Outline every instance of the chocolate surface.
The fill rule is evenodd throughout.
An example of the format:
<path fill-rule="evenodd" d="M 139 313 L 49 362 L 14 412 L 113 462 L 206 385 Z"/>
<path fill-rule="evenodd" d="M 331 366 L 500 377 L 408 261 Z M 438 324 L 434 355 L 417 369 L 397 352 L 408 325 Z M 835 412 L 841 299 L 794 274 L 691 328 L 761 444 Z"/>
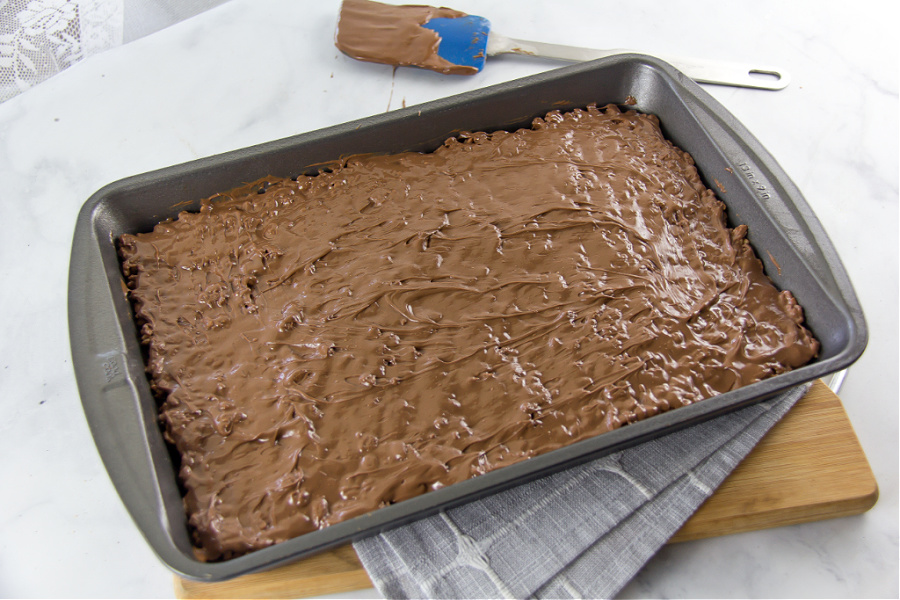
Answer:
<path fill-rule="evenodd" d="M 120 251 L 143 342 L 148 345 L 148 369 L 167 438 L 179 451 L 187 514 L 202 559 L 213 560 L 239 555 L 753 382 L 804 364 L 816 355 L 819 345 L 802 325 L 802 311 L 788 291 L 778 291 L 766 277 L 746 238 L 746 227 L 727 228 L 723 204 L 703 184 L 690 157 L 663 138 L 655 117 L 611 106 L 550 114 L 521 131 L 463 134 L 429 154 L 354 157 L 333 171 L 295 181 L 271 177 L 204 201 L 199 213 L 183 213 L 149 233 L 121 236 Z"/>
<path fill-rule="evenodd" d="M 477 68 L 451 63 L 437 54 L 441 38 L 436 32 L 421 26 L 435 18 L 454 18 L 467 16 L 461 12 L 452 9 L 418 5 L 393 6 L 368 0 L 343 0 L 335 40 L 336 45 L 341 51 L 355 59 L 397 66 L 416 66 L 448 74 L 459 74 L 470 75 L 477 72 Z"/>

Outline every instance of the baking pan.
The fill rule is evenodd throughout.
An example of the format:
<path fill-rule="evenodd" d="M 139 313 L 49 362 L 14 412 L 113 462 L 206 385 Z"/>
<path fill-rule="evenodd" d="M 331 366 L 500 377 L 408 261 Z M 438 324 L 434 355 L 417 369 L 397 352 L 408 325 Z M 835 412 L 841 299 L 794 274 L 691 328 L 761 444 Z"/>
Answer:
<path fill-rule="evenodd" d="M 85 202 L 76 224 L 69 275 L 69 325 L 74 367 L 84 410 L 100 455 L 121 498 L 147 541 L 163 562 L 180 575 L 199 580 L 220 580 L 264 569 L 395 526 L 551 472 L 647 440 L 761 400 L 799 384 L 848 367 L 863 353 L 867 338 L 865 319 L 849 280 L 825 232 L 795 185 L 754 137 L 716 101 L 686 77 L 662 61 L 641 55 L 622 55 L 570 67 L 436 101 L 128 178 L 104 187 Z M 285 176 L 317 173 L 317 165 L 352 154 L 434 150 L 448 137 L 463 131 L 513 129 L 529 125 L 532 119 L 554 109 L 565 110 L 590 104 L 618 103 L 659 116 L 665 136 L 694 157 L 705 183 L 727 204 L 729 225 L 748 224 L 749 239 L 778 288 L 791 290 L 805 310 L 806 323 L 821 343 L 820 357 L 807 366 L 707 400 L 662 414 L 528 460 L 227 561 L 205 564 L 194 557 L 173 461 L 158 425 L 156 402 L 150 391 L 142 354 L 114 244 L 120 233 L 149 231 L 155 224 L 184 210 L 197 209 L 201 199 L 268 175 Z"/>

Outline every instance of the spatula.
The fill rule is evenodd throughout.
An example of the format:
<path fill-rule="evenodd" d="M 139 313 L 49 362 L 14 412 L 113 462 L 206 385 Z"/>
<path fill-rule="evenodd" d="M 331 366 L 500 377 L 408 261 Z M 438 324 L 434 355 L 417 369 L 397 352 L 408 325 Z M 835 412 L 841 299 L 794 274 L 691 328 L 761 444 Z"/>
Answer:
<path fill-rule="evenodd" d="M 473 74 L 484 68 L 486 57 L 509 53 L 543 57 L 567 61 L 585 61 L 634 51 L 619 49 L 601 50 L 509 38 L 491 30 L 489 20 L 447 9 L 422 6 L 393 6 L 367 0 L 343 0 L 336 42 L 341 50 L 354 58 L 387 64 L 417 66 L 446 73 Z M 790 74 L 777 67 L 661 55 L 655 55 L 697 82 L 769 90 L 781 90 L 790 83 Z"/>

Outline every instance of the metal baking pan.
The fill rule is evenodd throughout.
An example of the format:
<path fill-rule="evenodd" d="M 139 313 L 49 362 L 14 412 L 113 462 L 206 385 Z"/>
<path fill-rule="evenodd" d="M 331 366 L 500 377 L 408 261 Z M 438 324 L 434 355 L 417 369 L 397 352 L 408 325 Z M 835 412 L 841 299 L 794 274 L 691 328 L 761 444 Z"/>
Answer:
<path fill-rule="evenodd" d="M 733 410 L 803 383 L 846 368 L 862 354 L 868 337 L 862 310 L 834 248 L 803 196 L 775 161 L 737 120 L 692 81 L 660 60 L 638 55 L 623 55 L 569 67 L 436 101 L 128 178 L 103 187 L 84 204 L 76 224 L 69 275 L 69 324 L 73 361 L 83 406 L 100 455 L 121 498 L 154 551 L 176 573 L 196 580 L 220 580 L 264 569 L 410 521 L 432 513 Z M 662 414 L 531 459 L 227 561 L 206 564 L 194 558 L 173 461 L 157 423 L 157 404 L 149 389 L 143 358 L 120 270 L 114 241 L 121 233 L 146 231 L 182 210 L 198 209 L 200 199 L 268 175 L 285 176 L 316 172 L 314 165 L 352 154 L 434 150 L 448 137 L 462 131 L 515 129 L 554 109 L 565 110 L 590 104 L 631 104 L 634 109 L 658 115 L 666 137 L 692 154 L 708 187 L 722 181 L 730 225 L 748 224 L 749 239 L 778 288 L 791 290 L 805 309 L 807 324 L 821 343 L 820 357 L 807 366 L 711 399 Z"/>

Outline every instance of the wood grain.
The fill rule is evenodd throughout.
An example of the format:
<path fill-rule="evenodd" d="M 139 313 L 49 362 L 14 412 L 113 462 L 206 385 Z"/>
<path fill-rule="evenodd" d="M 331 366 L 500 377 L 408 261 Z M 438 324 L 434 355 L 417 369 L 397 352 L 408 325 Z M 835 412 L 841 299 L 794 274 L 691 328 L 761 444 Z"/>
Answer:
<path fill-rule="evenodd" d="M 871 469 L 838 397 L 820 381 L 771 431 L 718 489 L 671 539 L 671 543 L 863 513 L 874 505 L 878 496 L 878 488 Z M 348 545 L 273 570 L 216 583 L 201 583 L 175 577 L 176 598 L 295 598 L 350 591 L 370 587 L 371 583 L 352 548 Z"/>
<path fill-rule="evenodd" d="M 669 542 L 677 542 L 857 514 L 868 511 L 878 499 L 878 487 L 870 467 L 839 398 L 822 383 L 818 381 L 810 392 L 770 432 Z"/>

